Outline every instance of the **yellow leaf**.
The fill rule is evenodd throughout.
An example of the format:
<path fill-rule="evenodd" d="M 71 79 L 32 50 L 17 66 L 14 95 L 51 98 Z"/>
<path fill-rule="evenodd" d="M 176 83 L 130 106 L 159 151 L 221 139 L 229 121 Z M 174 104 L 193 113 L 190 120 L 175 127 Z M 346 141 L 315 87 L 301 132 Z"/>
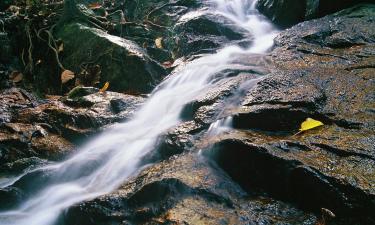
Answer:
<path fill-rule="evenodd" d="M 103 87 L 99 90 L 99 92 L 103 93 L 107 90 L 109 86 L 109 82 L 106 82 Z"/>
<path fill-rule="evenodd" d="M 73 79 L 75 76 L 74 72 L 73 72 L 69 70 L 64 70 L 61 75 L 61 80 L 62 84 L 64 84 Z"/>
<path fill-rule="evenodd" d="M 155 40 L 155 44 L 157 48 L 162 49 L 163 47 L 162 43 L 163 39 L 164 38 L 160 37 L 156 39 Z"/>
<path fill-rule="evenodd" d="M 307 118 L 301 125 L 300 132 L 306 131 L 314 128 L 319 127 L 324 125 L 323 123 L 317 120 L 315 120 L 311 118 Z"/>

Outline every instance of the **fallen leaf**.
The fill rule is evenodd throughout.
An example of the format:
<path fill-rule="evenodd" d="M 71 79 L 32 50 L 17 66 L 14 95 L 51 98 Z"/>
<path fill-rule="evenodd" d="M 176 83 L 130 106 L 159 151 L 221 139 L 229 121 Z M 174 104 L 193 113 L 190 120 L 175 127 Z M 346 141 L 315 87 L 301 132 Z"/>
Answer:
<path fill-rule="evenodd" d="M 10 74 L 9 78 L 15 83 L 17 83 L 23 80 L 23 74 L 21 72 L 17 71 L 14 71 Z"/>
<path fill-rule="evenodd" d="M 310 130 L 324 125 L 321 121 L 315 120 L 311 118 L 307 118 L 301 125 L 301 128 L 300 128 L 298 133 L 294 134 L 297 135 L 308 130 Z"/>
<path fill-rule="evenodd" d="M 106 82 L 103 87 L 99 90 L 99 92 L 103 93 L 107 90 L 109 86 L 109 82 Z"/>
<path fill-rule="evenodd" d="M 64 51 L 64 45 L 65 44 L 61 43 L 58 49 L 58 51 L 59 53 Z"/>
<path fill-rule="evenodd" d="M 74 72 L 73 72 L 69 70 L 64 70 L 61 75 L 61 83 L 64 84 L 73 79 L 75 76 Z"/>
<path fill-rule="evenodd" d="M 96 2 L 97 3 L 92 3 L 88 5 L 88 8 L 91 9 L 98 9 L 102 7 L 100 3 Z"/>
<path fill-rule="evenodd" d="M 301 128 L 299 129 L 301 132 L 309 130 L 317 127 L 325 125 L 323 123 L 317 120 L 315 120 L 311 118 L 307 118 L 301 125 Z"/>
<path fill-rule="evenodd" d="M 155 40 L 155 44 L 157 48 L 162 49 L 163 47 L 162 43 L 163 39 L 164 38 L 160 37 L 156 39 Z"/>

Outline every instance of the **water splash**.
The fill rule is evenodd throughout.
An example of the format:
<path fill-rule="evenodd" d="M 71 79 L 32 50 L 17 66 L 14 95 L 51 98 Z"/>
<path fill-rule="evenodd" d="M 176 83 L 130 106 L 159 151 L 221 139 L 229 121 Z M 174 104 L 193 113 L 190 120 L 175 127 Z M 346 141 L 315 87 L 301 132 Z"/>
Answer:
<path fill-rule="evenodd" d="M 232 116 L 228 116 L 228 117 L 221 119 L 220 119 L 215 122 L 211 124 L 207 132 L 207 135 L 210 136 L 215 136 L 222 133 L 229 131 L 232 127 L 233 118 Z"/>
<path fill-rule="evenodd" d="M 212 55 L 202 57 L 176 70 L 156 88 L 144 105 L 140 108 L 133 119 L 128 122 L 116 125 L 82 147 L 75 155 L 64 161 L 29 171 L 15 178 L 2 183 L 4 187 L 12 184 L 18 180 L 35 173 L 49 174 L 44 179 L 45 186 L 37 189 L 19 208 L 13 210 L 0 213 L 0 225 L 53 225 L 63 210 L 76 203 L 108 193 L 114 190 L 130 177 L 138 173 L 144 164 L 142 159 L 153 150 L 159 136 L 164 133 L 170 128 L 180 123 L 180 115 L 184 106 L 208 89 L 210 82 L 219 72 L 228 68 L 231 62 L 236 56 L 251 53 L 261 53 L 273 46 L 273 38 L 277 33 L 269 22 L 259 15 L 254 6 L 255 2 L 250 0 L 213 0 L 217 10 L 215 12 L 230 19 L 239 27 L 248 31 L 250 35 L 255 37 L 253 44 L 246 50 L 237 46 L 229 46 Z M 210 132 L 214 133 L 230 125 L 230 117 L 211 126 Z"/>

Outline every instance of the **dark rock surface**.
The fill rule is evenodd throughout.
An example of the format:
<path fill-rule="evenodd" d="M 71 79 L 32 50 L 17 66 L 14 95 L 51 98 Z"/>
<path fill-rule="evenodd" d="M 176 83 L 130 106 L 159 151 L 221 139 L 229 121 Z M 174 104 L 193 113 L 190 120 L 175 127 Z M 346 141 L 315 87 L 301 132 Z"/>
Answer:
<path fill-rule="evenodd" d="M 125 120 L 131 117 L 135 110 L 143 101 L 143 97 L 134 96 L 111 92 L 101 93 L 97 91 L 95 93 L 73 98 L 63 97 L 65 98 L 51 96 L 49 100 L 39 101 L 31 94 L 22 89 L 16 88 L 3 90 L 0 95 L 1 106 L 0 141 L 0 164 L 11 162 L 16 160 L 35 156 L 54 160 L 58 159 L 72 152 L 74 148 L 74 143 L 80 142 L 83 138 L 101 131 L 105 126 Z M 125 103 L 121 108 L 112 106 L 114 101 Z"/>
<path fill-rule="evenodd" d="M 145 169 L 141 174 L 126 183 L 115 192 L 74 206 L 67 211 L 64 217 L 65 223 L 96 224 L 107 222 L 129 224 L 135 223 L 150 224 L 173 223 L 202 224 L 257 224 L 261 223 L 316 224 L 322 207 L 335 213 L 336 218 L 326 222 L 330 224 L 374 224 L 375 181 L 374 174 L 375 162 L 373 110 L 374 95 L 373 68 L 374 59 L 373 22 L 373 6 L 361 6 L 321 19 L 303 23 L 281 33 L 276 40 L 276 47 L 269 56 L 243 56 L 233 62 L 233 70 L 219 72 L 217 80 L 206 93 L 187 105 L 181 116 L 186 121 L 172 129 L 163 137 L 159 151 L 163 158 L 170 158 Z M 233 116 L 233 129 L 216 136 L 207 135 L 206 131 L 211 123 L 228 116 Z M 300 123 L 309 116 L 322 121 L 327 125 L 295 136 Z M 283 211 L 281 216 L 275 209 Z"/>
<path fill-rule="evenodd" d="M 222 16 L 211 13 L 207 10 L 203 9 L 187 13 L 181 17 L 173 28 L 175 34 L 174 41 L 177 48 L 176 53 L 176 57 L 192 55 L 208 52 L 211 52 L 227 44 L 229 44 L 233 41 L 245 41 L 243 40 L 247 35 L 247 31 L 238 29 L 238 30 L 233 29 L 233 22 Z"/>
<path fill-rule="evenodd" d="M 337 217 L 323 222 L 335 225 L 355 224 L 368 225 L 375 224 L 375 163 L 374 94 L 375 36 L 374 29 L 375 5 L 361 5 L 315 20 L 304 22 L 282 32 L 275 40 L 275 47 L 269 55 L 243 55 L 232 59 L 231 68 L 219 72 L 206 92 L 185 106 L 181 116 L 183 122 L 161 136 L 156 151 L 145 157 L 146 162 L 154 163 L 142 169 L 141 173 L 127 181 L 114 192 L 77 204 L 66 210 L 60 219 L 60 224 L 79 224 L 84 225 L 109 224 L 318 224 L 322 222 L 322 209 L 332 211 Z M 70 92 L 66 97 L 52 96 L 42 102 L 22 89 L 16 88 L 2 90 L 0 97 L 0 176 L 18 174 L 35 166 L 49 163 L 43 159 L 57 160 L 74 151 L 74 144 L 114 123 L 129 119 L 144 101 L 143 97 L 111 92 L 100 93 L 96 87 L 84 88 L 78 87 Z M 126 1 L 131 18 L 143 21 L 150 26 L 160 25 L 179 29 L 175 34 L 186 32 L 185 38 L 193 37 L 191 41 L 220 40 L 210 50 L 214 50 L 226 43 L 242 39 L 241 31 L 237 31 L 215 23 L 218 18 L 198 14 L 205 6 L 189 0 L 174 1 L 140 1 L 139 11 L 133 10 L 135 1 Z M 175 42 L 175 36 L 160 36 L 166 31 L 162 29 L 136 40 L 135 35 L 132 44 L 145 47 L 149 53 L 131 56 L 139 59 L 149 54 L 146 61 L 159 64 L 152 59 L 172 49 L 188 46 L 182 54 L 201 53 L 205 44 L 196 48 L 186 45 L 189 41 Z M 23 200 L 28 183 L 41 174 L 32 174 L 14 185 L 0 190 L 0 207 L 8 208 Z M 210 134 L 210 125 L 224 118 L 232 118 L 234 127 L 219 134 Z M 323 121 L 324 126 L 296 135 L 301 123 L 308 117 Z M 108 39 L 115 38 L 96 29 L 86 28 L 90 34 L 102 36 L 110 45 L 121 46 Z M 150 27 L 133 23 L 132 29 L 138 28 L 141 36 Z M 164 48 L 157 48 L 154 42 L 157 37 L 162 37 Z M 331 12 L 320 0 L 322 9 L 309 14 Z M 167 54 L 158 62 L 173 59 L 172 55 Z M 152 7 L 161 10 L 150 11 Z M 121 43 L 129 43 L 122 38 Z M 145 46 L 141 44 L 149 38 Z M 87 48 L 92 48 L 88 41 Z"/>
<path fill-rule="evenodd" d="M 266 212 L 277 204 L 274 200 L 263 206 L 257 199 L 265 193 L 273 198 L 294 206 L 283 210 L 289 217 L 287 224 L 315 224 L 322 208 L 331 210 L 337 216 L 328 224 L 373 224 L 375 219 L 372 213 L 375 209 L 375 186 L 374 111 L 374 47 L 373 34 L 373 6 L 359 6 L 324 18 L 303 23 L 281 33 L 276 40 L 276 47 L 269 56 L 246 56 L 236 60 L 236 65 L 246 62 L 240 68 L 221 72 L 207 93 L 188 105 L 181 116 L 186 122 L 170 130 L 163 139 L 160 151 L 168 160 L 151 167 L 113 193 L 72 207 L 66 214 L 66 220 L 73 223 L 94 224 L 98 221 L 121 221 L 125 223 L 199 223 L 216 224 L 226 218 L 225 222 L 237 224 L 260 223 L 259 221 L 271 221 L 261 213 L 256 215 L 252 214 L 258 206 Z M 233 129 L 216 136 L 205 135 L 209 125 L 218 119 L 233 115 Z M 301 122 L 309 116 L 325 123 L 324 127 L 296 135 Z M 256 197 L 244 199 L 241 194 L 224 194 L 222 189 L 229 191 L 234 183 L 239 184 L 244 193 Z M 223 176 L 221 170 L 230 176 L 231 180 L 224 177 L 219 183 L 225 186 L 216 186 L 210 182 L 210 188 L 204 188 L 205 180 Z M 224 195 L 231 203 L 231 207 L 237 214 L 228 209 L 223 210 L 224 204 L 211 203 L 212 199 L 222 199 Z M 215 197 L 208 201 L 204 194 L 195 192 L 196 185 L 207 192 L 215 193 Z M 208 162 L 202 171 L 208 171 L 203 180 L 198 180 L 200 172 L 196 171 L 196 166 Z M 182 176 L 178 171 L 180 159 L 187 176 Z M 316 218 L 296 212 L 314 212 Z M 174 168 L 165 170 L 160 167 L 169 164 Z M 189 157 L 193 159 L 192 166 L 185 160 Z M 156 192 L 165 197 L 155 199 Z M 187 150 L 191 152 L 171 157 Z M 186 179 L 193 179 L 195 183 L 189 183 Z M 159 181 L 150 178 L 155 175 Z M 239 214 L 243 220 L 238 222 Z M 195 200 L 186 202 L 190 197 Z M 245 201 L 248 208 L 242 206 Z M 282 221 L 286 217 L 277 217 Z"/>
<path fill-rule="evenodd" d="M 346 224 L 346 219 L 351 219 L 352 223 L 371 224 L 375 221 L 373 216 L 375 195 L 374 170 L 375 166 L 374 127 L 374 52 L 375 46 L 373 28 L 374 6 L 369 5 L 355 7 L 324 18 L 303 23 L 281 33 L 276 39 L 276 47 L 271 54 L 268 67 L 271 73 L 259 80 L 256 85 L 245 93 L 240 104 L 229 112 L 234 113 L 233 126 L 244 131 L 231 131 L 227 134 L 211 140 L 203 140 L 204 144 L 215 143 L 212 152 L 207 155 L 213 157 L 226 172 L 245 189 L 250 191 L 256 186 L 270 194 L 284 200 L 295 202 L 302 207 L 317 211 L 321 208 L 328 208 L 337 214 L 337 223 Z M 208 106 L 204 106 L 195 110 L 193 117 L 196 122 L 205 121 L 209 122 L 220 107 L 215 107 L 216 102 Z M 308 116 L 322 121 L 326 124 L 323 128 L 296 136 L 299 126 Z"/>
<path fill-rule="evenodd" d="M 186 57 L 202 53 L 212 52 L 232 42 L 238 42 L 248 36 L 248 32 L 243 30 L 237 29 L 233 26 L 233 22 L 209 10 L 207 5 L 212 3 L 196 0 L 179 0 L 177 1 L 140 1 L 137 3 L 130 1 L 125 2 L 124 6 L 130 21 L 138 22 L 126 24 L 115 28 L 114 34 L 123 36 L 128 39 L 138 43 L 138 45 L 146 47 L 148 54 L 154 59 L 160 62 L 174 61 L 181 57 Z M 161 38 L 163 47 L 159 49 L 155 44 L 156 38 Z M 247 40 L 244 40 L 251 43 L 251 39 Z"/>
<path fill-rule="evenodd" d="M 62 63 L 71 70 L 79 72 L 80 66 L 84 62 L 89 62 L 93 61 L 101 67 L 101 82 L 107 81 L 111 83 L 111 90 L 122 91 L 146 93 L 152 90 L 155 85 L 162 79 L 165 74 L 164 68 L 155 61 L 151 59 L 143 49 L 133 42 L 119 37 L 110 35 L 98 29 L 88 27 L 78 23 L 64 26 L 62 30 L 58 31 L 57 37 L 62 39 L 65 48 L 64 57 Z"/>
<path fill-rule="evenodd" d="M 277 24 L 283 27 L 288 27 L 303 21 L 307 20 L 321 17 L 361 3 L 370 3 L 373 1 L 367 0 L 259 0 L 257 3 L 257 7 L 259 10 L 261 12 Z"/>
<path fill-rule="evenodd" d="M 288 204 L 273 200 L 265 196 L 249 196 L 235 183 L 219 170 L 213 166 L 201 156 L 194 154 L 183 154 L 146 169 L 136 178 L 131 180 L 114 192 L 91 201 L 76 205 L 66 212 L 64 219 L 67 224 L 102 224 L 107 222 L 123 224 L 250 224 L 268 224 L 314 224 L 316 218 L 311 214 L 303 212 Z"/>

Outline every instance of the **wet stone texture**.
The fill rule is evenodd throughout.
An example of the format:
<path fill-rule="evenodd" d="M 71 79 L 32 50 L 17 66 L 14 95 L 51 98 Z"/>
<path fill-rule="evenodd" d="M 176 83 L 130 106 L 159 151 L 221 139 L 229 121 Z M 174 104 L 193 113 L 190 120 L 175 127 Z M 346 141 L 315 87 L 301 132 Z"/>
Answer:
<path fill-rule="evenodd" d="M 361 5 L 322 18 L 301 23 L 282 32 L 275 40 L 275 48 L 267 55 L 244 55 L 233 59 L 229 68 L 218 73 L 205 94 L 199 96 L 186 106 L 181 114 L 181 123 L 160 137 L 156 151 L 146 157 L 147 166 L 113 192 L 75 205 L 66 210 L 59 220 L 61 224 L 99 225 L 104 224 L 314 224 L 322 223 L 336 225 L 355 224 L 368 225 L 375 224 L 375 163 L 374 94 L 375 36 L 374 29 L 375 5 Z M 44 101 L 37 100 L 22 89 L 6 89 L 1 94 L 0 160 L 2 173 L 12 174 L 29 167 L 48 163 L 43 159 L 58 159 L 74 151 L 74 145 L 84 138 L 99 132 L 111 124 L 129 119 L 144 101 L 143 97 L 110 92 L 100 93 L 94 88 L 80 88 L 70 92 L 66 97 L 51 97 Z M 5 199 L 3 204 L 24 198 L 22 180 L 15 185 L 0 191 L 0 199 Z M 209 135 L 208 129 L 216 120 L 233 117 L 233 128 L 217 135 Z M 170 23 L 174 24 L 190 11 L 183 6 L 194 1 L 175 1 L 164 9 L 180 10 L 170 18 Z M 325 126 L 296 135 L 301 123 L 309 117 L 322 121 Z M 328 218 L 327 211 L 334 213 L 335 218 Z M 151 6 L 144 2 L 141 8 Z M 187 21 L 187 27 L 195 24 Z M 223 31 L 217 27 L 213 31 Z"/>
<path fill-rule="evenodd" d="M 184 122 L 171 130 L 160 139 L 159 152 L 162 156 L 157 160 L 168 159 L 144 169 L 139 175 L 128 181 L 115 192 L 74 206 L 67 210 L 63 219 L 68 224 L 100 224 L 108 221 L 115 224 L 315 224 L 324 218 L 326 224 L 375 224 L 375 176 L 374 89 L 375 37 L 373 32 L 375 9 L 372 5 L 355 7 L 317 20 L 305 22 L 283 32 L 275 40 L 276 46 L 268 56 L 243 56 L 233 61 L 233 68 L 219 73 L 207 92 L 186 106 L 181 115 Z M 228 116 L 233 116 L 233 129 L 215 136 L 206 135 L 211 123 Z M 309 117 L 322 121 L 325 126 L 297 135 L 300 124 Z M 330 219 L 325 210 L 333 212 L 337 217 Z"/>
<path fill-rule="evenodd" d="M 204 158 L 195 154 L 182 154 L 146 169 L 135 178 L 127 182 L 115 192 L 84 203 L 78 204 L 67 211 L 65 215 L 65 222 L 69 224 L 101 224 L 105 222 L 110 222 L 114 224 L 257 224 L 261 223 L 268 224 L 314 224 L 316 218 L 311 214 L 303 212 L 288 204 L 277 201 L 265 196 L 249 196 L 235 183 L 217 168 Z"/>
<path fill-rule="evenodd" d="M 77 94 L 71 98 L 67 97 L 52 96 L 46 100 L 39 100 L 25 90 L 17 88 L 3 90 L 0 96 L 1 105 L 0 142 L 0 164 L 12 162 L 19 159 L 37 156 L 38 157 L 53 160 L 57 160 L 73 152 L 75 148 L 75 144 L 79 143 L 85 138 L 99 132 L 107 126 L 114 123 L 123 121 L 131 117 L 135 110 L 143 101 L 143 97 L 134 96 L 111 92 L 99 93 L 97 89 L 91 94 L 80 91 L 75 91 Z"/>

